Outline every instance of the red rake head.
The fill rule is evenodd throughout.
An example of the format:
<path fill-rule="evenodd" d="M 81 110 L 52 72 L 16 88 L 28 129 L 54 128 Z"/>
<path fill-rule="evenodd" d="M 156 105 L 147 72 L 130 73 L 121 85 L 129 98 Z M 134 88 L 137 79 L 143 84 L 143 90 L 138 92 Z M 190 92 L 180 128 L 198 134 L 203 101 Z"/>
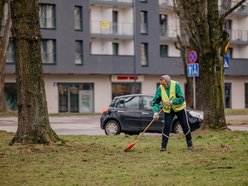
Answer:
<path fill-rule="evenodd" d="M 136 143 L 133 143 L 127 147 L 124 151 L 126 152 L 132 148 Z"/>

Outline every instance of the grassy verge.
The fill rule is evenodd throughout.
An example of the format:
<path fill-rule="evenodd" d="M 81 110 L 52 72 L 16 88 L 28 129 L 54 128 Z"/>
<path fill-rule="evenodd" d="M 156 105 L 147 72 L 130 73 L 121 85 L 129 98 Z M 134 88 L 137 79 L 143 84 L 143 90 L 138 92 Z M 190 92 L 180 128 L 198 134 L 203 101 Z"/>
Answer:
<path fill-rule="evenodd" d="M 138 136 L 117 135 L 119 136 L 62 136 L 66 143 L 61 145 L 52 145 L 48 146 L 38 145 L 15 146 L 9 147 L 8 143 L 13 136 L 13 133 L 0 132 L 0 173 L 1 185 L 109 185 L 188 185 L 248 185 L 248 143 L 248 132 L 233 132 L 226 130 L 222 131 L 198 131 L 193 133 L 195 149 L 192 151 L 186 151 L 184 137 L 181 135 L 171 135 L 167 153 L 159 151 L 161 139 L 160 135 L 146 135 L 142 137 L 140 142 L 136 144 L 130 152 L 122 151 L 135 140 Z"/>
<path fill-rule="evenodd" d="M 225 114 L 228 115 L 248 115 L 248 109 L 225 109 Z"/>

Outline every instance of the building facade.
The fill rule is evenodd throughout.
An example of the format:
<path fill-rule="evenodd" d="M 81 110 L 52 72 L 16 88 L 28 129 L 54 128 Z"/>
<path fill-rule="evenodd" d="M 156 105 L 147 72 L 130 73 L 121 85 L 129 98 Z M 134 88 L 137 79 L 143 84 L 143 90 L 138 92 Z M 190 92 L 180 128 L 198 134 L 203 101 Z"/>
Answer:
<path fill-rule="evenodd" d="M 180 83 L 184 91 L 185 78 L 183 66 L 179 51 L 175 47 L 176 35 L 180 34 L 179 23 L 177 16 L 173 9 L 172 0 L 58 0 L 40 0 L 40 22 L 42 38 L 41 46 L 43 67 L 44 68 L 46 92 L 49 113 L 70 112 L 86 113 L 91 112 L 99 113 L 109 104 L 114 96 L 132 93 L 154 94 L 161 74 L 169 74 Z M 240 109 L 248 108 L 248 8 L 246 3 L 229 16 L 225 27 L 230 34 L 231 44 L 228 53 L 230 60 L 229 68 L 225 70 L 225 108 Z M 16 110 L 15 69 L 12 43 L 9 44 L 5 83 L 6 102 L 8 109 Z"/>

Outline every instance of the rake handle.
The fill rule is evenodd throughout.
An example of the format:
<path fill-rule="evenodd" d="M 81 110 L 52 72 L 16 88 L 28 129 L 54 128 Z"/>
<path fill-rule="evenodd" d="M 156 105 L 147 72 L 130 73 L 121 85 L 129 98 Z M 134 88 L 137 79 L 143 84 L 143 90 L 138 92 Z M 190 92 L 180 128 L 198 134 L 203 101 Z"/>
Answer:
<path fill-rule="evenodd" d="M 146 131 L 153 123 L 156 119 L 154 117 L 152 120 L 143 131 L 138 137 L 135 142 L 136 144 L 144 134 Z M 162 107 L 158 113 L 158 115 L 161 113 L 164 107 Z"/>
<path fill-rule="evenodd" d="M 134 143 L 135 145 L 137 143 L 144 134 L 148 128 L 152 125 L 155 120 L 155 118 L 152 119 L 152 120 L 144 130 L 138 137 Z M 158 115 L 161 113 L 164 107 L 165 106 L 163 106 L 158 113 Z M 173 95 L 169 100 L 171 101 L 174 97 Z"/>

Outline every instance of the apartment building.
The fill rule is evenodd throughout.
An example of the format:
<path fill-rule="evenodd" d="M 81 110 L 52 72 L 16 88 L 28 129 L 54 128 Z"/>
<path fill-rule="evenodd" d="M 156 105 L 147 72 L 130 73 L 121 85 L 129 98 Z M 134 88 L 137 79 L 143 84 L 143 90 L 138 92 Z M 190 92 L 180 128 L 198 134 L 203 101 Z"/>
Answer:
<path fill-rule="evenodd" d="M 169 74 L 180 83 L 184 91 L 185 77 L 180 52 L 174 47 L 174 42 L 179 31 L 179 22 L 173 8 L 172 0 L 58 0 L 40 0 L 40 20 L 42 39 L 41 45 L 43 68 L 44 66 L 46 93 L 49 113 L 72 112 L 92 112 L 99 113 L 109 104 L 114 96 L 132 93 L 139 93 L 154 94 L 161 74 Z M 230 16 L 225 26 L 230 35 L 231 43 L 228 53 L 230 60 L 230 66 L 225 71 L 225 108 L 240 109 L 248 108 L 248 8 L 247 2 Z M 6 102 L 8 109 L 16 110 L 16 96 L 15 69 L 12 43 L 9 44 L 5 83 Z"/>

